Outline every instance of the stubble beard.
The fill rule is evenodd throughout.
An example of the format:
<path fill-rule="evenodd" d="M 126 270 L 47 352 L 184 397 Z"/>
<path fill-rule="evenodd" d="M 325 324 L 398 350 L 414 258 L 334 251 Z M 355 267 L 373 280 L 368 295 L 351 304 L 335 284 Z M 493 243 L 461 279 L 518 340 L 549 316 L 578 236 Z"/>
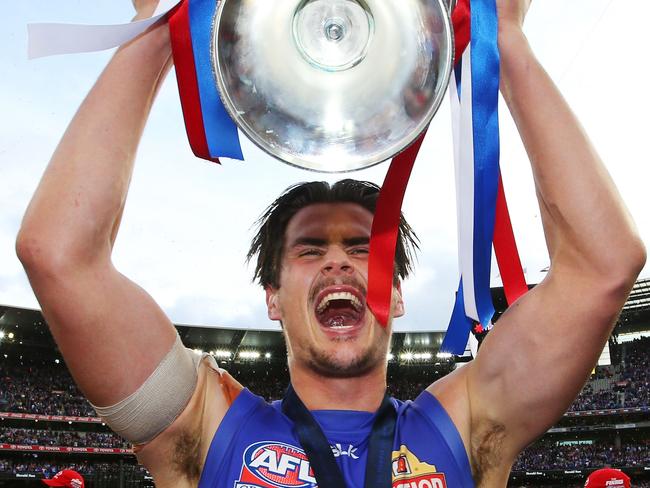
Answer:
<path fill-rule="evenodd" d="M 306 359 L 307 366 L 314 372 L 323 377 L 343 379 L 364 376 L 379 366 L 385 367 L 386 356 L 383 352 L 386 346 L 381 342 L 374 344 L 357 356 L 351 359 L 341 359 L 337 358 L 335 353 L 329 354 L 311 345 L 307 349 L 308 356 Z M 341 342 L 343 342 L 354 339 L 342 339 Z"/>

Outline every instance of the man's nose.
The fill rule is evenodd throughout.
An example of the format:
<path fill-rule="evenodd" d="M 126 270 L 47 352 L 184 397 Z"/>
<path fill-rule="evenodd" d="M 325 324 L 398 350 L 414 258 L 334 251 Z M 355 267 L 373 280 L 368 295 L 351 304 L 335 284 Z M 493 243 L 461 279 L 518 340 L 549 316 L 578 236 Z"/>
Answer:
<path fill-rule="evenodd" d="M 323 274 L 327 275 L 346 274 L 353 274 L 353 268 L 348 255 L 343 249 L 329 249 L 326 257 L 326 261 L 322 269 Z"/>

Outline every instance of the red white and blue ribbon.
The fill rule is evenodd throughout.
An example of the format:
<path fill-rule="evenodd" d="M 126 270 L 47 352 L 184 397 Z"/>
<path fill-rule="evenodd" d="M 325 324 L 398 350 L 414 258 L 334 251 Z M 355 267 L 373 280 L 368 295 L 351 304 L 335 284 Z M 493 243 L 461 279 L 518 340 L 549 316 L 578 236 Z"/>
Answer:
<path fill-rule="evenodd" d="M 196 156 L 207 160 L 218 161 L 219 156 L 243 160 L 237 127 L 223 105 L 213 75 L 211 60 L 211 49 L 212 21 L 218 0 L 183 0 L 169 18 L 169 23 L 173 54 L 186 129 L 192 150 Z"/>
<path fill-rule="evenodd" d="M 497 43 L 497 13 L 495 0 L 472 0 L 458 5 L 470 14 L 470 43 L 455 67 L 450 88 L 456 171 L 458 234 L 458 250 L 460 274 L 459 285 L 449 326 L 441 347 L 441 351 L 459 355 L 465 351 L 471 329 L 475 323 L 486 329 L 491 328 L 494 311 L 490 288 L 492 247 L 494 243 L 508 302 L 512 302 L 527 290 L 512 231 L 499 168 L 499 128 L 498 124 L 499 58 Z"/>

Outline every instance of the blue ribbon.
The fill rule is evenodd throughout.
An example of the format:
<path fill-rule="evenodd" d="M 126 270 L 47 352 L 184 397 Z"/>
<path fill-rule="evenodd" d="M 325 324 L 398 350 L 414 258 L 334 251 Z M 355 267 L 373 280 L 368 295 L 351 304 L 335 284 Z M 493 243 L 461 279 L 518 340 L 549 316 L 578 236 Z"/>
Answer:
<path fill-rule="evenodd" d="M 241 148 L 236 124 L 232 120 L 222 103 L 214 77 L 211 58 L 212 30 L 213 19 L 217 4 L 217 0 L 190 0 L 189 9 L 190 28 L 199 92 L 205 134 L 210 154 L 213 158 L 226 157 L 240 160 L 244 160 Z"/>
<path fill-rule="evenodd" d="M 488 326 L 494 314 L 494 310 L 490 290 L 490 271 L 498 186 L 500 149 L 499 144 L 498 103 L 500 67 L 497 42 L 498 28 L 496 4 L 495 0 L 471 0 L 471 51 L 474 161 L 474 181 L 475 185 L 474 208 L 474 289 L 479 321 L 484 327 Z"/>
<path fill-rule="evenodd" d="M 473 248 L 474 294 L 479 320 L 484 327 L 488 326 L 494 314 L 494 309 L 490 289 L 490 278 L 491 260 L 499 176 L 499 151 L 498 100 L 500 67 L 497 41 L 498 29 L 496 0 L 471 0 L 471 48 L 474 173 L 474 237 Z M 441 351 L 459 355 L 464 353 L 474 321 L 465 315 L 463 281 L 461 277 L 449 326 L 441 347 Z M 456 67 L 456 76 L 459 86 L 462 74 L 460 62 Z"/>
<path fill-rule="evenodd" d="M 452 314 L 447 332 L 440 347 L 440 351 L 457 355 L 461 355 L 464 353 L 468 340 L 469 335 L 473 325 L 473 321 L 465 315 L 463 286 L 462 277 L 461 277 Z"/>

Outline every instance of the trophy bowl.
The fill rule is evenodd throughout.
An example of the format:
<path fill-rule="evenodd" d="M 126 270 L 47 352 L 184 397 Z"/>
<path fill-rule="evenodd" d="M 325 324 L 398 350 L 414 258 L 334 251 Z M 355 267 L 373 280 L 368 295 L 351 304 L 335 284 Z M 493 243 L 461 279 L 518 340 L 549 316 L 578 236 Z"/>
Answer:
<path fill-rule="evenodd" d="M 447 2 L 438 0 L 221 0 L 216 8 L 212 36 L 212 68 L 224 106 L 237 125 L 249 139 L 272 156 L 291 165 L 320 172 L 344 172 L 365 168 L 389 159 L 407 147 L 426 129 L 444 97 L 453 64 L 454 44 Z"/>

